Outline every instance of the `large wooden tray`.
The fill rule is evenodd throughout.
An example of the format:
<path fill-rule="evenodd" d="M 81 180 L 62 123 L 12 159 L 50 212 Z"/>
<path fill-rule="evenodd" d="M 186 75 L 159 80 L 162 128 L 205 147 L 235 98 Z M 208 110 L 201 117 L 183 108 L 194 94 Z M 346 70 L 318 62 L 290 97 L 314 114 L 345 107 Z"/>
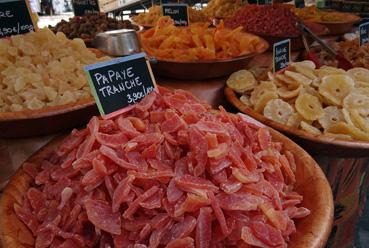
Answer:
<path fill-rule="evenodd" d="M 252 117 L 268 126 L 272 127 L 285 134 L 291 138 L 303 147 L 309 152 L 313 154 L 327 155 L 331 155 L 335 157 L 368 157 L 369 151 L 369 142 L 359 141 L 350 141 L 334 139 L 323 135 L 314 135 L 300 129 L 289 127 L 267 118 L 261 114 L 257 113 L 252 109 L 247 106 L 240 101 L 236 93 L 229 87 L 225 87 L 224 93 L 228 101 L 235 107 L 240 111 Z"/>
<path fill-rule="evenodd" d="M 300 248 L 323 248 L 328 238 L 332 226 L 334 206 L 333 205 L 332 192 L 326 178 L 317 163 L 301 148 L 289 139 L 278 132 L 270 129 L 273 139 L 282 142 L 286 148 L 294 154 L 297 165 L 295 190 L 304 196 L 302 205 L 311 210 L 311 214 L 305 218 L 296 221 L 297 232 L 292 235 L 290 240 L 289 247 Z M 15 247 L 22 248 L 34 246 L 34 238 L 31 233 L 23 223 L 17 219 L 13 209 L 14 202 L 21 203 L 23 198 L 33 179 L 25 173 L 21 167 L 12 178 L 4 190 L 3 195 L 0 201 L 0 237 L 3 248 L 11 248 Z M 48 144 L 25 161 L 38 164 L 52 151 L 58 146 L 63 138 L 58 138 Z"/>
<path fill-rule="evenodd" d="M 0 138 L 17 138 L 51 134 L 85 124 L 92 116 L 98 114 L 98 110 L 95 104 L 93 97 L 87 99 L 81 100 L 75 103 L 57 106 L 48 107 L 37 110 L 27 110 L 15 112 L 0 112 Z M 103 57 L 105 54 L 96 49 L 90 48 L 91 51 L 95 53 L 97 57 Z"/>

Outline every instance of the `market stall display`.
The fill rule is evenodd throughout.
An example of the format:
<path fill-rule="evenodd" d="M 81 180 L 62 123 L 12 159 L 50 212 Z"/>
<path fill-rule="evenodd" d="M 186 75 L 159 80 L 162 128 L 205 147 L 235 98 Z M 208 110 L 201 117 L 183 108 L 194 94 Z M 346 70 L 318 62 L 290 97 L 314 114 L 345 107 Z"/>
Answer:
<path fill-rule="evenodd" d="M 210 0 L 205 8 L 197 11 L 198 5 L 188 8 L 191 23 L 185 27 L 175 26 L 170 18 L 162 16 L 162 6 L 155 6 L 127 21 L 119 21 L 104 14 L 88 15 L 61 22 L 51 30 L 0 39 L 0 247 L 130 247 L 134 248 L 157 247 L 239 247 L 352 248 L 358 220 L 362 213 L 369 186 L 369 69 L 367 61 L 368 44 L 359 47 L 359 40 L 341 41 L 338 35 L 352 28 L 358 17 L 345 13 L 322 10 L 312 7 L 297 9 L 291 4 L 274 4 L 258 5 L 236 0 Z M 83 72 L 83 66 L 109 59 L 103 55 L 120 56 L 142 51 L 147 54 L 145 66 L 150 63 L 159 88 L 127 112 L 114 117 L 95 117 L 98 111 Z M 318 54 L 322 67 L 318 69 L 312 62 L 304 61 L 302 27 L 303 23 L 318 36 L 334 34 L 323 38 L 341 55 L 349 60 L 355 68 L 342 70 L 336 61 L 314 46 L 309 49 Z M 119 53 L 103 50 L 106 45 L 92 48 L 90 41 L 105 28 L 121 47 L 133 47 L 125 33 L 140 39 L 131 51 Z M 274 43 L 291 38 L 292 50 L 287 57 L 273 55 L 270 51 Z M 274 74 L 269 72 L 276 63 L 283 64 L 289 61 L 291 66 Z M 305 45 L 307 51 L 312 42 L 307 35 Z M 56 139 L 37 152 L 39 148 L 59 135 Z M 124 33 L 118 26 L 131 29 Z M 306 53 L 306 59 L 316 59 Z M 140 67 L 132 63 L 134 71 Z M 184 89 L 191 91 L 200 101 Z M 111 84 L 111 78 L 103 82 Z M 106 70 L 108 78 L 113 75 Z M 111 48 L 118 48 L 110 42 Z"/>
<path fill-rule="evenodd" d="M 235 28 L 242 26 L 244 31 L 256 34 L 262 37 L 268 41 L 271 48 L 277 42 L 286 39 L 291 39 L 291 50 L 301 50 L 304 46 L 301 36 L 301 32 L 295 24 L 300 20 L 294 13 L 290 11 L 290 8 L 280 4 L 274 4 L 272 5 L 247 5 L 240 9 L 232 16 L 225 19 L 225 26 L 229 28 Z M 315 33 L 318 35 L 323 35 L 327 33 L 326 28 L 318 24 L 306 22 L 305 24 Z M 307 41 L 311 43 L 311 40 Z"/>
<path fill-rule="evenodd" d="M 64 139 L 58 139 L 27 160 L 6 188 L 0 204 L 0 233 L 4 248 L 16 246 L 21 247 L 31 246 L 76 245 L 92 248 L 95 244 L 125 247 L 135 244 L 174 247 L 209 247 L 215 242 L 227 246 L 240 245 L 273 246 L 290 244 L 294 247 L 322 248 L 329 234 L 333 214 L 332 195 L 323 173 L 311 157 L 295 144 L 275 131 L 247 122 L 242 116 L 232 115 L 224 111 L 210 112 L 209 106 L 200 103 L 188 92 L 178 90 L 173 93 L 161 88 L 159 93 L 151 93 L 130 112 L 111 119 L 104 120 L 93 117 L 85 130 L 75 131 Z M 281 167 L 274 167 L 274 163 L 280 163 Z M 122 150 L 122 139 L 126 140 Z M 88 225 L 90 232 L 85 232 Z M 38 225 L 36 218 L 41 220 Z"/>
<path fill-rule="evenodd" d="M 321 24 L 325 26 L 329 29 L 329 35 L 336 35 L 343 34 L 348 32 L 352 29 L 354 24 L 359 22 L 362 19 L 358 16 L 348 13 L 333 11 L 329 11 L 321 10 L 313 6 L 302 8 L 290 8 L 297 16 L 303 20 L 317 23 Z"/>
<path fill-rule="evenodd" d="M 162 16 L 162 11 L 161 6 L 155 5 L 148 9 L 148 12 L 141 13 L 131 18 L 134 23 L 143 27 L 148 28 L 154 27 Z M 190 7 L 188 9 L 189 19 L 190 23 L 205 22 L 206 22 L 210 21 L 209 17 L 199 10 L 194 9 Z"/>
<path fill-rule="evenodd" d="M 83 16 L 76 16 L 67 20 L 69 21 L 62 20 L 53 27 L 49 26 L 52 31 L 56 33 L 59 32 L 63 32 L 69 39 L 80 38 L 84 40 L 89 47 L 92 41 L 98 33 L 111 30 L 126 29 L 133 29 L 137 31 L 140 29 L 137 25 L 133 25 L 129 20 L 116 20 L 118 19 L 108 17 L 105 13 L 101 13 L 97 15 L 95 14 L 87 14 Z"/>
<path fill-rule="evenodd" d="M 50 29 L 40 29 L 39 31 L 23 35 L 13 36 L 9 39 L 0 40 L 1 63 L 0 67 L 1 75 L 0 85 L 1 89 L 0 94 L 0 137 L 7 137 L 26 136 L 44 133 L 50 130 L 60 130 L 60 128 L 68 128 L 72 125 L 83 123 L 89 116 L 82 115 L 67 122 L 58 120 L 67 125 L 63 127 L 59 125 L 49 127 L 46 123 L 56 116 L 79 110 L 91 112 L 91 109 L 84 109 L 94 104 L 87 81 L 84 75 L 83 66 L 89 64 L 108 59 L 107 57 L 97 58 L 96 54 L 87 48 L 81 39 L 68 40 L 63 33 L 54 34 Z"/>
<path fill-rule="evenodd" d="M 224 76 L 231 73 L 238 68 L 242 68 L 251 56 L 264 52 L 268 48 L 268 44 L 264 40 L 257 36 L 249 33 L 242 32 L 240 27 L 236 29 L 226 29 L 222 23 L 213 28 L 207 23 L 198 23 L 192 24 L 188 27 L 178 27 L 174 26 L 174 22 L 168 17 L 162 17 L 159 21 L 157 26 L 141 33 L 139 35 L 143 50 L 150 56 L 155 58 L 156 62 L 153 63 L 153 68 L 159 75 L 164 76 L 182 79 L 195 78 L 204 78 Z M 218 66 L 218 70 L 213 66 Z M 192 70 L 197 67 L 196 71 Z"/>

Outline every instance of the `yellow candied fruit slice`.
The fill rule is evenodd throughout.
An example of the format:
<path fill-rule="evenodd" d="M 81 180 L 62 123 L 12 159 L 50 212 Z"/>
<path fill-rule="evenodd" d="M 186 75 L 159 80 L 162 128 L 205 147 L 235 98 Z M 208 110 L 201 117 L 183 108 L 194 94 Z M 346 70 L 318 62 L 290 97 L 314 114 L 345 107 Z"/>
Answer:
<path fill-rule="evenodd" d="M 335 106 L 329 106 L 325 108 L 324 109 L 324 114 L 318 121 L 321 126 L 325 129 L 329 128 L 329 126 L 330 126 L 344 120 L 344 116 L 342 112 L 342 110 Z"/>
<path fill-rule="evenodd" d="M 226 82 L 227 86 L 231 88 L 238 93 L 242 94 L 246 91 L 251 90 L 257 85 L 257 81 L 254 76 L 250 71 L 246 70 L 242 70 L 232 73 Z"/>
<path fill-rule="evenodd" d="M 310 94 L 306 93 L 301 93 L 297 98 L 295 103 L 295 107 L 297 111 L 304 119 L 314 121 L 312 120 L 316 120 L 320 118 L 324 115 L 324 111 L 322 107 L 322 105 L 318 98 Z"/>
<path fill-rule="evenodd" d="M 354 87 L 354 80 L 350 77 L 346 75 L 330 75 L 322 78 L 322 82 L 319 87 L 319 93 L 326 99 L 333 104 L 338 106 L 342 106 L 343 101 L 345 97 L 353 91 Z"/>
<path fill-rule="evenodd" d="M 294 111 L 294 110 L 290 104 L 280 99 L 271 99 L 266 105 L 263 112 L 264 116 L 270 119 L 278 122 L 282 124 L 286 124 L 290 115 L 295 112 Z"/>

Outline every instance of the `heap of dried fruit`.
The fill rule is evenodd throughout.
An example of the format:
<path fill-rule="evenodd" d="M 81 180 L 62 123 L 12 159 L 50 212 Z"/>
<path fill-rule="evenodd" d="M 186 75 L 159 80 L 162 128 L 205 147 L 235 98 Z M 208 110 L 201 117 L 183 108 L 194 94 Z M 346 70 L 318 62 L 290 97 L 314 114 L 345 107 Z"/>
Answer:
<path fill-rule="evenodd" d="M 54 34 L 50 29 L 41 29 L 36 32 L 32 32 L 24 35 L 18 35 L 10 37 L 10 39 L 0 39 L 0 112 L 9 112 L 40 109 L 52 106 L 74 103 L 79 100 L 91 98 L 90 89 L 86 80 L 83 68 L 84 65 L 95 63 L 108 58 L 98 59 L 94 53 L 87 49 L 83 40 L 79 39 L 68 40 L 63 33 Z"/>
<path fill-rule="evenodd" d="M 206 16 L 213 17 L 227 17 L 231 16 L 238 10 L 245 5 L 245 2 L 241 0 L 210 0 L 207 5 L 202 11 Z"/>
<path fill-rule="evenodd" d="M 269 80 L 257 82 L 251 72 L 245 71 L 236 72 L 227 80 L 227 85 L 242 95 L 240 99 L 243 103 L 250 107 L 259 113 L 263 113 L 266 117 L 285 125 L 300 128 L 315 135 L 323 134 L 332 137 L 342 139 L 353 139 L 369 141 L 369 70 L 362 68 L 354 68 L 347 71 L 328 66 L 324 66 L 319 69 L 315 69 L 314 63 L 310 61 L 305 61 L 292 64 L 286 71 L 273 75 L 269 73 Z"/>
<path fill-rule="evenodd" d="M 300 30 L 296 27 L 295 23 L 299 20 L 297 16 L 291 12 L 289 8 L 279 4 L 271 5 L 262 5 L 250 4 L 252 5 L 247 5 L 240 9 L 231 17 L 226 19 L 225 22 L 226 27 L 233 28 L 231 29 L 241 26 L 243 27 L 244 31 L 249 32 L 260 35 L 282 37 L 293 37 L 297 36 L 301 34 Z"/>
<path fill-rule="evenodd" d="M 318 9 L 316 6 L 308 6 L 310 7 L 300 8 L 291 8 L 291 9 L 300 19 L 317 22 L 338 23 L 354 21 L 357 17 L 351 14 L 334 11 L 326 11 Z"/>
<path fill-rule="evenodd" d="M 76 38 L 87 39 L 94 39 L 97 34 L 106 31 L 110 30 L 125 29 L 133 29 L 138 30 L 138 26 L 134 25 L 133 26 L 129 20 L 116 20 L 118 19 L 108 17 L 105 13 L 100 13 L 99 15 L 93 14 L 87 14 L 83 16 L 76 16 L 69 19 L 69 21 L 62 20 L 53 27 L 49 26 L 52 31 L 56 33 L 58 32 L 62 32 L 70 39 Z"/>
<path fill-rule="evenodd" d="M 176 27 L 173 21 L 169 16 L 159 18 L 157 26 L 139 34 L 143 50 L 149 55 L 158 58 L 156 59 L 183 61 L 211 60 L 216 59 L 227 59 L 249 54 L 264 52 L 267 48 L 268 44 L 258 36 L 240 31 L 241 27 L 232 30 L 224 27 L 222 22 L 214 28 L 209 28 L 208 23 L 198 23 L 192 24 L 187 27 Z"/>
<path fill-rule="evenodd" d="M 239 116 L 227 114 L 224 110 L 216 114 L 211 112 L 209 106 L 199 102 L 189 93 L 178 89 L 173 93 L 161 88 L 159 93 L 153 92 L 136 105 L 134 109 L 113 119 L 92 118 L 86 129 L 73 131 L 40 165 L 26 163 L 23 168 L 35 180 L 23 199 L 23 203 L 14 205 L 15 214 L 32 232 L 36 239 L 36 247 L 126 247 L 198 247 L 245 247 L 249 245 L 261 247 L 286 247 L 290 235 L 296 230 L 293 219 L 305 217 L 311 211 L 298 206 L 304 197 L 293 191 L 296 167 L 293 154 L 283 148 L 283 144 L 272 141 L 268 129 L 257 127 L 245 121 Z"/>

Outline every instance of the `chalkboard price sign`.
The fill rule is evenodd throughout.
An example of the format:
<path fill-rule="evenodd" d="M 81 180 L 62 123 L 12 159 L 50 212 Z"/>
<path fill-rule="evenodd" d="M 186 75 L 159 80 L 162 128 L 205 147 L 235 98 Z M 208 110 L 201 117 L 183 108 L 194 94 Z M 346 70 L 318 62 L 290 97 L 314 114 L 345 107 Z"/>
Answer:
<path fill-rule="evenodd" d="M 257 0 L 257 4 L 262 5 L 268 4 L 272 4 L 273 2 L 273 0 Z"/>
<path fill-rule="evenodd" d="M 73 5 L 74 15 L 77 16 L 82 16 L 88 14 L 98 14 L 99 12 L 99 8 L 98 1 L 96 0 L 74 0 L 72 1 Z"/>
<path fill-rule="evenodd" d="M 30 32 L 30 31 L 34 31 L 36 26 L 34 25 L 29 9 L 25 0 L 0 0 L 0 38 L 8 37 L 12 35 L 22 34 Z"/>
<path fill-rule="evenodd" d="M 369 42 L 369 22 L 365 22 L 367 23 L 360 24 L 359 27 L 359 38 L 360 46 L 361 46 Z"/>
<path fill-rule="evenodd" d="M 162 7 L 162 11 L 164 16 L 169 16 L 173 19 L 176 26 L 188 26 L 189 24 L 188 5 L 186 4 L 163 4 Z"/>
<path fill-rule="evenodd" d="M 101 115 L 110 117 L 129 110 L 145 96 L 156 88 L 156 84 L 149 64 L 145 58 L 145 53 L 141 53 L 119 58 L 108 61 L 85 66 L 85 72 L 93 94 Z"/>
<path fill-rule="evenodd" d="M 285 39 L 287 40 L 284 40 L 274 44 L 273 47 L 273 71 L 274 73 L 279 71 L 287 67 L 290 61 L 290 39 Z"/>
<path fill-rule="evenodd" d="M 303 0 L 294 0 L 295 6 L 297 8 L 304 8 L 305 6 L 305 1 Z"/>

